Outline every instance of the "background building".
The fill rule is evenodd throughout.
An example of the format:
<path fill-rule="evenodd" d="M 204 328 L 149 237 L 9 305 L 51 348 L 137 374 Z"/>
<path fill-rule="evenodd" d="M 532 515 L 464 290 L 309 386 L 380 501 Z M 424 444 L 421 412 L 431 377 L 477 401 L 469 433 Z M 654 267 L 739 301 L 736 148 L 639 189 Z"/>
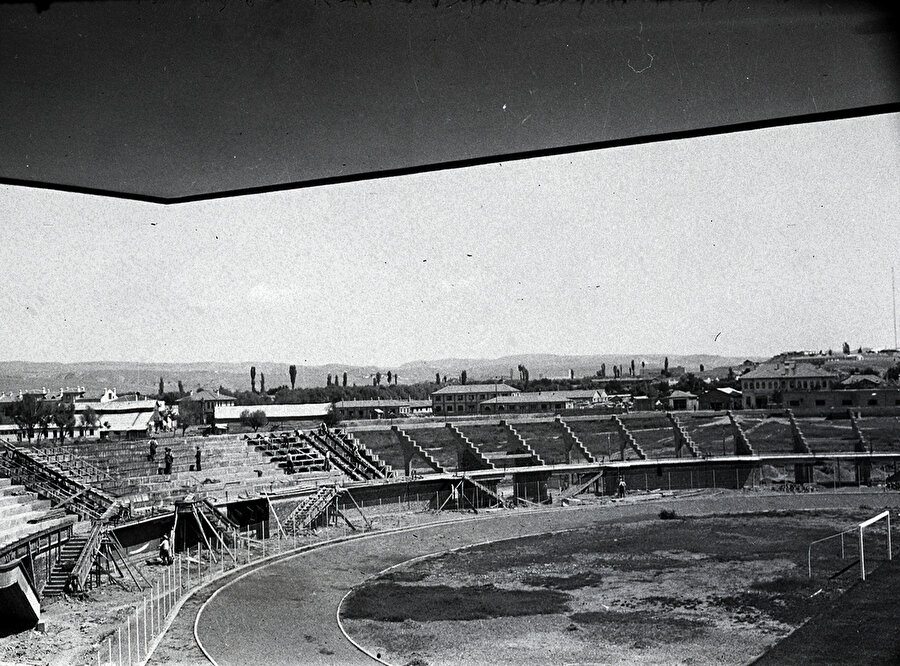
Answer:
<path fill-rule="evenodd" d="M 745 408 L 766 408 L 773 404 L 782 404 L 784 393 L 788 391 L 820 391 L 832 389 L 838 379 L 837 375 L 808 363 L 787 361 L 763 364 L 740 377 L 742 394 Z"/>
<path fill-rule="evenodd" d="M 432 393 L 432 411 L 435 416 L 453 416 L 480 413 L 480 403 L 490 399 L 520 393 L 519 389 L 503 384 L 472 384 L 447 386 Z"/>

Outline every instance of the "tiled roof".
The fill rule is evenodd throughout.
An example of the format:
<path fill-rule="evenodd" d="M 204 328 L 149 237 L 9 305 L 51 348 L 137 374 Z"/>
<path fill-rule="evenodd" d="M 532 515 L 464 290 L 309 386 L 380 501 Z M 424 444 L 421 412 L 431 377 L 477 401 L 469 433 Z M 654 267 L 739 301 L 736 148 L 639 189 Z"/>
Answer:
<path fill-rule="evenodd" d="M 868 383 L 877 384 L 882 384 L 883 380 L 879 375 L 866 374 L 864 375 L 851 375 L 839 383 L 844 386 L 852 386 L 858 384 Z"/>
<path fill-rule="evenodd" d="M 452 385 L 444 387 L 432 393 L 432 395 L 456 394 L 479 393 L 492 393 L 497 392 L 518 393 L 519 389 L 503 384 L 468 384 L 464 385 Z"/>
<path fill-rule="evenodd" d="M 279 404 L 244 406 L 231 405 L 215 407 L 215 419 L 238 421 L 242 412 L 246 410 L 252 412 L 260 410 L 264 412 L 268 418 L 296 419 L 309 418 L 323 418 L 331 412 L 331 403 L 305 403 L 301 404 Z"/>
<path fill-rule="evenodd" d="M 153 412 L 146 412 L 134 413 L 111 413 L 98 416 L 101 429 L 116 432 L 143 431 L 147 429 Z"/>
<path fill-rule="evenodd" d="M 204 389 L 197 389 L 179 400 L 178 402 L 194 401 L 195 402 L 203 402 L 222 401 L 235 402 L 235 397 L 222 394 L 215 392 L 211 392 Z"/>
<path fill-rule="evenodd" d="M 561 391 L 551 391 L 547 392 L 520 392 L 512 395 L 495 397 L 481 402 L 481 404 L 528 404 L 558 402 L 572 402 L 573 398 L 567 392 Z"/>
<path fill-rule="evenodd" d="M 671 393 L 669 397 L 670 399 L 679 398 L 697 398 L 697 395 L 692 393 L 678 390 L 676 390 Z"/>
<path fill-rule="evenodd" d="M 84 412 L 88 407 L 93 408 L 99 415 L 110 413 L 149 412 L 155 411 L 157 404 L 156 400 L 111 401 L 103 403 L 97 402 L 87 402 L 75 403 L 75 409 L 76 413 Z"/>
<path fill-rule="evenodd" d="M 335 407 L 340 408 L 376 408 L 385 407 L 389 408 L 400 407 L 418 407 L 416 408 L 429 407 L 433 404 L 428 400 L 375 399 L 373 400 L 346 400 L 335 403 Z"/>
<path fill-rule="evenodd" d="M 742 379 L 774 379 L 800 377 L 801 378 L 836 378 L 835 374 L 821 369 L 811 364 L 805 363 L 788 364 L 782 363 L 775 363 L 771 364 L 763 364 L 740 377 Z"/>

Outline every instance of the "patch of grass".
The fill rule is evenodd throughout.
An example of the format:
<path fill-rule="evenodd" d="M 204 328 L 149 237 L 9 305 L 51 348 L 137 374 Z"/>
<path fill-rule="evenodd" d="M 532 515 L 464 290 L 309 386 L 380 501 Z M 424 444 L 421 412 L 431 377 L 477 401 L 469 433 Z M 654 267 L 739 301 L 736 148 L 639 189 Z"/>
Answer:
<path fill-rule="evenodd" d="M 569 576 L 546 576 L 534 575 L 526 576 L 523 580 L 523 584 L 533 587 L 540 587 L 558 590 L 574 590 L 589 587 L 597 587 L 602 581 L 601 574 L 591 571 Z"/>
<path fill-rule="evenodd" d="M 420 582 L 426 578 L 429 573 L 425 570 L 402 569 L 398 569 L 387 573 L 380 577 L 381 580 L 392 582 L 405 583 L 413 583 Z"/>
<path fill-rule="evenodd" d="M 711 623 L 700 620 L 641 610 L 630 612 L 608 611 L 598 611 L 580 612 L 569 615 L 569 619 L 578 624 L 598 628 L 605 640 L 634 643 L 639 649 L 649 647 L 654 644 L 672 644 L 693 640 L 706 631 Z"/>
<path fill-rule="evenodd" d="M 502 589 L 490 584 L 485 585 L 453 587 L 442 585 L 401 585 L 390 582 L 379 581 L 365 586 L 357 590 L 347 599 L 343 615 L 350 619 L 365 619 L 388 622 L 402 622 L 409 619 L 418 622 L 453 620 L 468 620 L 548 614 L 561 614 L 568 611 L 569 595 L 557 591 L 544 589 L 532 591 Z"/>

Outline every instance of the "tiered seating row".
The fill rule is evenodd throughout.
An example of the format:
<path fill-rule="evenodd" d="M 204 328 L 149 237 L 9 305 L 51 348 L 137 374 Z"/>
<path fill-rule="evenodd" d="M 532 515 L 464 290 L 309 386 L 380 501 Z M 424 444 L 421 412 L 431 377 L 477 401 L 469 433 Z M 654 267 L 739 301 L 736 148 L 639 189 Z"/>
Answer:
<path fill-rule="evenodd" d="M 12 484 L 9 478 L 0 477 L 0 547 L 6 546 L 50 527 L 54 527 L 73 521 L 73 517 L 63 516 L 48 518 L 51 503 L 47 500 L 38 499 L 36 494 L 27 492 L 24 486 Z"/>

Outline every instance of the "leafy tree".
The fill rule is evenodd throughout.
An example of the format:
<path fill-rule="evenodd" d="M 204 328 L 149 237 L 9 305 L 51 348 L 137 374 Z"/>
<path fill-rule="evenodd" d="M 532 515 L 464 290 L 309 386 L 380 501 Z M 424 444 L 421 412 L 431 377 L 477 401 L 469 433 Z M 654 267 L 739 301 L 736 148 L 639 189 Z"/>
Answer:
<path fill-rule="evenodd" d="M 849 355 L 850 351 L 850 347 L 847 341 L 846 343 L 846 340 L 843 344 L 842 349 L 844 355 Z"/>
<path fill-rule="evenodd" d="M 664 362 L 664 371 L 666 375 L 668 375 L 669 369 L 669 360 L 667 356 L 666 355 Z"/>
<path fill-rule="evenodd" d="M 392 371 L 389 370 L 387 374 L 387 383 L 389 386 L 392 382 L 393 374 L 392 376 Z"/>
<path fill-rule="evenodd" d="M 99 421 L 99 418 L 96 411 L 92 407 L 88 406 L 81 414 L 80 416 L 82 428 L 92 428 L 96 426 Z"/>
<path fill-rule="evenodd" d="M 74 428 L 76 423 L 74 403 L 64 402 L 60 401 L 55 407 L 52 414 L 52 419 L 58 430 L 60 443 L 63 442 L 67 433 L 74 438 Z"/>
<path fill-rule="evenodd" d="M 701 373 L 705 371 L 705 369 L 704 364 L 701 363 L 699 367 L 699 369 Z"/>
<path fill-rule="evenodd" d="M 631 376 L 635 376 L 635 360 L 631 358 L 630 371 Z"/>
<path fill-rule="evenodd" d="M 26 436 L 29 441 L 35 437 L 35 428 L 48 416 L 48 409 L 42 400 L 31 394 L 24 394 L 22 399 L 15 403 L 11 415 L 13 419 Z"/>
<path fill-rule="evenodd" d="M 436 373 L 435 378 L 435 384 L 438 384 L 438 386 L 441 382 L 439 373 Z"/>
<path fill-rule="evenodd" d="M 162 376 L 159 379 L 158 396 L 163 396 L 165 392 L 164 387 L 164 380 Z"/>
<path fill-rule="evenodd" d="M 394 379 L 394 386 L 397 386 L 399 377 L 398 373 L 395 372 L 393 377 Z"/>
<path fill-rule="evenodd" d="M 332 383 L 332 379 L 331 374 L 328 374 L 327 377 L 326 386 L 329 387 L 330 387 Z"/>
<path fill-rule="evenodd" d="M 381 383 L 381 375 L 380 371 L 377 371 L 375 377 L 375 385 L 380 385 Z"/>
<path fill-rule="evenodd" d="M 604 378 L 606 377 L 606 367 L 605 362 L 601 364 L 600 376 Z"/>
<path fill-rule="evenodd" d="M 260 373 L 260 393 L 265 394 L 266 391 L 265 386 L 265 377 L 264 373 Z"/>
<path fill-rule="evenodd" d="M 468 371 L 464 370 L 461 373 L 460 378 L 460 382 L 462 385 L 466 385 L 467 381 L 467 372 Z"/>
<path fill-rule="evenodd" d="M 289 365 L 289 374 L 291 386 L 292 391 L 295 387 L 297 373 L 297 369 L 296 365 Z"/>
<path fill-rule="evenodd" d="M 200 404 L 197 402 L 186 400 L 179 403 L 178 426 L 182 431 L 183 437 L 188 427 L 202 424 L 202 415 L 200 412 Z"/>
<path fill-rule="evenodd" d="M 897 382 L 900 378 L 900 362 L 888 369 L 885 376 L 888 381 Z"/>
<path fill-rule="evenodd" d="M 347 383 L 348 377 L 347 372 L 344 372 L 343 375 L 342 379 L 342 383 L 343 387 L 347 387 Z"/>
<path fill-rule="evenodd" d="M 255 366 L 251 366 L 250 370 L 251 384 L 251 391 L 256 393 L 256 370 Z"/>
<path fill-rule="evenodd" d="M 178 391 L 179 397 L 181 397 L 185 395 L 185 390 L 184 392 L 183 384 L 181 380 L 179 380 L 178 383 Z"/>
<path fill-rule="evenodd" d="M 696 394 L 702 392 L 705 387 L 702 381 L 692 373 L 688 373 L 680 378 L 675 387 L 678 390 L 690 392 Z"/>
<path fill-rule="evenodd" d="M 261 427 L 267 426 L 268 420 L 265 411 L 261 410 L 256 410 L 252 411 L 248 410 L 243 410 L 240 415 L 240 422 L 247 427 L 252 427 L 255 433 Z"/>

